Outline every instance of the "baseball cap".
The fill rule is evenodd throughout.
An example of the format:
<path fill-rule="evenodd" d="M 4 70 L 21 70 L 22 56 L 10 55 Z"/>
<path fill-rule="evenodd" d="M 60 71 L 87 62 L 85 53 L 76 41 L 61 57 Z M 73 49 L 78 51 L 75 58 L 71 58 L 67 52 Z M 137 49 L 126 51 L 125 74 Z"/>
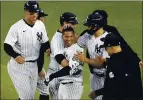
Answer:
<path fill-rule="evenodd" d="M 49 15 L 47 14 L 46 14 L 40 7 L 39 10 L 39 17 L 44 17 Z"/>
<path fill-rule="evenodd" d="M 39 12 L 39 5 L 37 1 L 27 1 L 24 5 L 24 10 L 25 10 L 29 12 Z"/>
<path fill-rule="evenodd" d="M 68 22 L 74 24 L 79 24 L 79 21 L 78 23 L 77 18 L 75 14 L 68 12 L 66 12 L 60 16 L 60 21 L 65 22 L 63 21 Z"/>
<path fill-rule="evenodd" d="M 117 46 L 121 44 L 120 41 L 119 37 L 115 35 L 112 33 L 108 34 L 107 34 L 105 38 L 104 38 L 99 39 L 105 43 L 99 47 L 101 48 L 104 48 L 113 46 Z"/>

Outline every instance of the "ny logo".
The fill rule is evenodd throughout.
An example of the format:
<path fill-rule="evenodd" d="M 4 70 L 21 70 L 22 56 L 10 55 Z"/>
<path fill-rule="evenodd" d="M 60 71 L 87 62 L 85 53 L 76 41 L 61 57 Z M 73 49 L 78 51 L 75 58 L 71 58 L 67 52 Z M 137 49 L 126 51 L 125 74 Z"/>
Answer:
<path fill-rule="evenodd" d="M 95 51 L 97 54 L 101 53 L 101 49 L 97 46 L 99 45 L 97 43 L 95 46 Z"/>
<path fill-rule="evenodd" d="M 42 37 L 43 33 L 41 32 L 42 33 L 37 32 L 37 40 L 40 40 L 38 41 L 42 40 Z"/>
<path fill-rule="evenodd" d="M 33 8 L 37 8 L 37 4 L 33 5 L 35 7 Z"/>

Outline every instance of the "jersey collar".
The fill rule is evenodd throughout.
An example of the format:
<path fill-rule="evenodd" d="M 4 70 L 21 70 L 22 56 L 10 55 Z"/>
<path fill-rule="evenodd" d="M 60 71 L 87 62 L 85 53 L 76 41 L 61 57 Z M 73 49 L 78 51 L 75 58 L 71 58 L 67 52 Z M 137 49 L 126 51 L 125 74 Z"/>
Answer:
<path fill-rule="evenodd" d="M 36 24 L 32 25 L 28 24 L 24 19 L 23 20 L 28 26 L 32 27 Z"/>

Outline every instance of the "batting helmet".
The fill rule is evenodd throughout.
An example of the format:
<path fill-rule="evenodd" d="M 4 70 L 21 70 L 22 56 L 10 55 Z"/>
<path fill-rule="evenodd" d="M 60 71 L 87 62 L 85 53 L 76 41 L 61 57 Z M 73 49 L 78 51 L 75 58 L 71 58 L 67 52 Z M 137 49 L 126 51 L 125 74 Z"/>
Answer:
<path fill-rule="evenodd" d="M 105 23 L 104 24 L 104 19 L 102 15 L 98 13 L 94 13 L 96 14 L 92 14 L 88 15 L 84 24 L 86 26 L 100 27 L 103 27 Z"/>
<path fill-rule="evenodd" d="M 104 10 L 95 10 L 95 12 L 94 10 L 92 14 L 98 13 L 102 15 L 104 19 L 105 23 L 105 25 L 107 25 L 107 21 L 108 15 L 106 11 Z"/>
<path fill-rule="evenodd" d="M 75 25 L 75 24 L 79 24 L 77 20 L 77 18 L 75 14 L 68 12 L 66 12 L 60 16 L 60 23 L 62 26 L 64 22 L 66 22 L 71 23 Z"/>
<path fill-rule="evenodd" d="M 88 26 L 92 26 L 92 27 L 89 32 L 89 34 L 93 35 L 94 33 L 102 27 L 104 27 L 105 23 L 105 20 L 101 14 L 97 13 L 93 14 L 91 14 L 87 16 L 85 23 L 82 25 Z M 95 30 L 95 28 L 96 28 L 96 29 Z"/>
<path fill-rule="evenodd" d="M 28 11 L 29 12 L 39 12 L 39 5 L 37 1 L 27 1 L 24 6 L 24 10 Z"/>

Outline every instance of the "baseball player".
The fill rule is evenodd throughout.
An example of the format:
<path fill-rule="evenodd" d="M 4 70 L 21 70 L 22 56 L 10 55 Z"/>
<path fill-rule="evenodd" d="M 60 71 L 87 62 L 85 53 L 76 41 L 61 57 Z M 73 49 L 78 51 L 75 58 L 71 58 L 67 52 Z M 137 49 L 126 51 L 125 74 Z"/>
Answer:
<path fill-rule="evenodd" d="M 56 32 L 53 37 L 51 41 L 51 50 L 50 59 L 50 63 L 48 68 L 47 77 L 51 74 L 59 70 L 59 65 L 63 66 L 64 67 L 69 65 L 69 64 L 62 52 L 63 52 L 64 48 L 64 45 L 62 37 L 62 31 L 64 26 L 70 26 L 74 27 L 77 23 L 78 24 L 76 15 L 72 13 L 68 12 L 63 13 L 60 17 L 60 22 L 61 26 Z M 52 80 L 49 84 L 49 91 L 53 99 L 57 99 L 58 94 L 59 82 L 58 78 L 56 78 Z"/>
<path fill-rule="evenodd" d="M 87 63 L 93 66 L 93 65 L 95 66 L 96 64 L 96 67 L 101 66 L 101 65 L 96 62 L 97 61 L 93 60 L 99 56 L 102 56 L 104 58 L 109 57 L 105 49 L 104 48 L 100 48 L 98 47 L 104 43 L 99 39 L 103 37 L 104 37 L 109 33 L 103 29 L 103 27 L 105 24 L 105 19 L 104 21 L 103 16 L 98 13 L 95 14 L 90 14 L 87 18 L 85 23 L 83 24 L 86 26 L 88 26 L 88 29 L 86 33 L 79 37 L 78 41 L 78 45 L 80 45 L 82 47 L 86 47 L 88 51 L 90 59 L 89 57 L 89 59 L 83 56 L 84 55 L 79 53 L 76 57 L 77 57 L 78 60 L 79 58 L 79 60 Z M 91 91 L 96 90 L 97 90 L 103 87 L 104 83 L 105 77 L 106 68 L 92 68 L 92 73 L 90 75 L 90 85 Z M 94 100 L 102 100 L 102 95 L 100 96 L 99 96 Z M 102 65 L 103 67 L 104 65 L 104 64 Z"/>
<path fill-rule="evenodd" d="M 104 29 L 105 30 L 109 32 L 111 32 L 116 35 L 119 36 L 121 42 L 121 46 L 122 50 L 126 51 L 126 53 L 130 54 L 128 55 L 133 55 L 134 59 L 135 60 L 140 61 L 140 66 L 143 66 L 141 64 L 143 63 L 141 62 L 139 57 L 137 55 L 131 48 L 120 34 L 116 28 L 116 27 L 108 25 L 107 21 L 108 15 L 106 11 L 102 10 L 96 10 L 92 12 L 94 13 L 98 13 L 102 15 L 105 20 L 105 24 Z M 96 90 L 90 93 L 89 96 L 90 98 L 94 98 L 99 95 L 103 94 L 103 89 L 98 89 L 100 90 Z M 89 66 L 91 74 L 92 72 L 93 67 L 90 65 Z M 86 33 L 87 30 L 86 30 L 80 35 L 84 35 L 82 34 Z M 89 55 L 87 51 L 87 56 L 89 59 Z"/>
<path fill-rule="evenodd" d="M 40 92 L 40 97 L 39 98 L 40 100 L 49 100 L 49 91 L 48 91 L 48 87 L 45 85 L 44 81 L 45 81 L 45 75 L 46 75 L 46 73 L 43 67 L 42 70 L 39 72 L 38 82 L 37 82 L 37 88 L 39 91 Z M 42 9 L 39 9 L 39 14 L 38 14 L 38 18 L 36 19 L 41 20 L 44 23 L 44 17 L 49 15 L 44 13 L 44 11 Z M 50 50 L 48 51 L 50 55 Z M 44 59 L 44 55 L 42 54 L 43 55 L 43 59 Z M 39 59 L 42 59 L 40 56 Z M 43 60 L 43 61 L 45 61 Z"/>
<path fill-rule="evenodd" d="M 24 11 L 25 17 L 17 22 L 11 26 L 4 42 L 4 49 L 7 54 L 12 57 L 8 63 L 8 74 L 9 74 L 12 81 L 20 99 L 29 100 L 34 99 L 34 97 L 36 89 L 38 77 L 38 67 L 40 60 L 38 62 L 37 60 L 39 56 L 40 52 L 45 52 L 49 47 L 49 43 L 46 30 L 44 25 L 41 21 L 37 20 L 39 9 L 39 7 L 38 2 L 34 1 L 27 1 L 24 6 Z"/>
<path fill-rule="evenodd" d="M 82 86 L 83 82 L 82 72 L 83 66 L 83 62 L 78 61 L 80 60 L 75 59 L 75 54 L 77 54 L 77 52 L 83 53 L 83 48 L 82 48 L 78 45 L 75 43 L 74 42 L 75 35 L 74 30 L 72 27 L 65 27 L 67 28 L 63 29 L 62 38 L 63 38 L 64 46 L 65 47 L 63 53 L 63 54 L 68 61 L 69 62 L 69 66 L 64 67 L 64 68 L 61 66 L 59 66 L 61 70 L 57 71 L 59 72 L 52 73 L 49 77 L 50 81 L 51 80 L 54 78 L 55 78 L 59 77 L 60 85 L 59 84 L 58 95 L 58 99 L 62 100 L 65 99 L 63 100 L 71 99 L 69 100 L 75 99 L 79 100 L 81 98 L 83 89 L 83 84 Z"/>

